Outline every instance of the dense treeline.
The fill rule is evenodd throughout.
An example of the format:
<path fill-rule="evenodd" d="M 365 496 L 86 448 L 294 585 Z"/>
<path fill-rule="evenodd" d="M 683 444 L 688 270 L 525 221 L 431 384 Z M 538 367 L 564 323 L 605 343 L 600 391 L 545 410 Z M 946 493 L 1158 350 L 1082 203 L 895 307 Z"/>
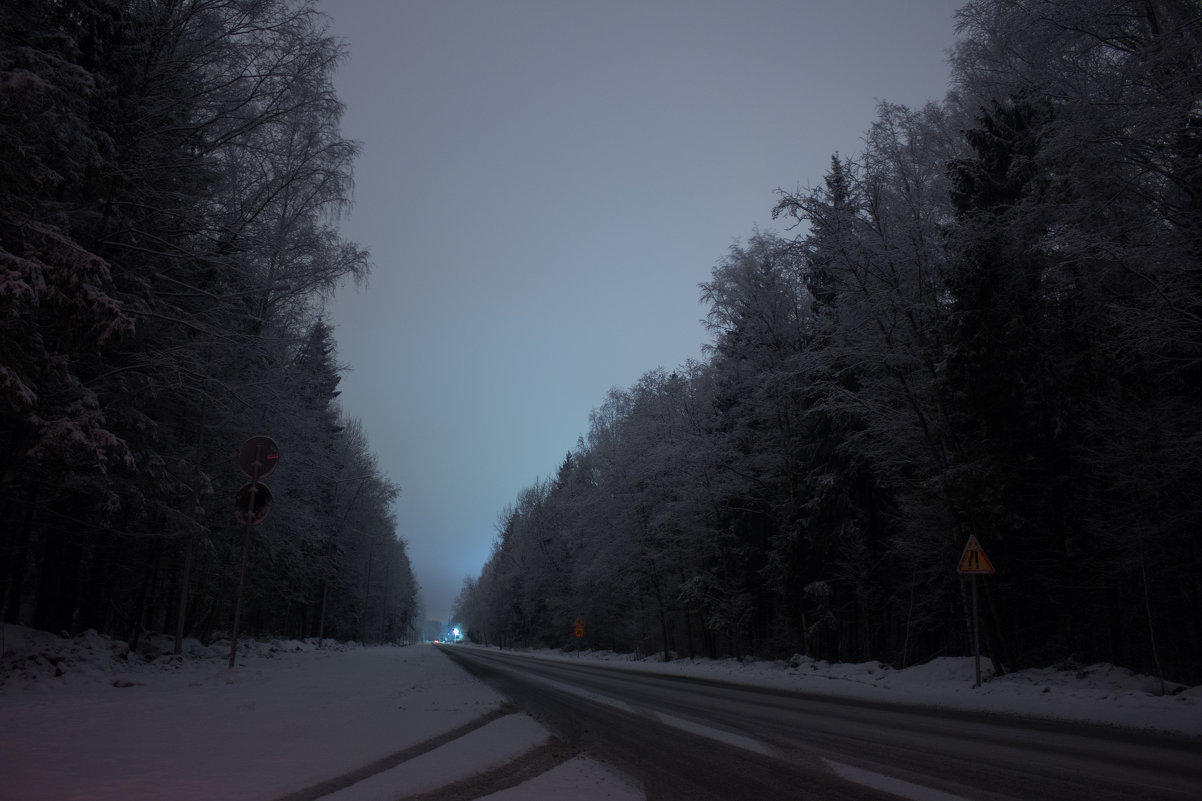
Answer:
<path fill-rule="evenodd" d="M 337 218 L 348 202 L 356 146 L 338 133 L 342 108 L 330 80 L 343 51 L 308 0 L 74 0 L 0 3 L 0 605 L 4 620 L 68 633 L 93 628 L 135 641 L 147 630 L 216 637 L 231 627 L 242 534 L 233 516 L 233 497 L 246 480 L 233 458 L 248 435 L 269 434 L 280 446 L 279 468 L 266 479 L 275 504 L 252 536 L 241 631 L 250 633 L 388 640 L 406 638 L 415 616 L 416 584 L 389 507 L 399 490 L 380 473 L 359 424 L 344 417 L 337 404 L 339 373 L 332 331 L 320 313 L 339 281 L 366 277 L 369 255 L 337 234 Z"/>
<path fill-rule="evenodd" d="M 501 516 L 493 556 L 461 592 L 456 611 L 474 639 L 507 645 L 563 646 L 573 642 L 573 621 L 585 621 L 584 646 L 670 655 L 786 656 L 795 651 L 837 660 L 881 659 L 896 666 L 971 652 L 966 585 L 953 569 L 969 535 L 977 535 L 999 572 L 981 581 L 984 648 L 998 669 L 1102 659 L 1186 681 L 1202 681 L 1202 304 L 1202 7 L 1191 0 L 972 0 L 959 13 L 951 95 L 920 110 L 883 104 L 857 158 L 834 157 L 821 187 L 781 193 L 775 214 L 794 225 L 789 236 L 758 233 L 724 257 L 701 289 L 715 341 L 704 362 L 646 374 L 633 388 L 611 391 L 554 477 L 529 488 Z"/>

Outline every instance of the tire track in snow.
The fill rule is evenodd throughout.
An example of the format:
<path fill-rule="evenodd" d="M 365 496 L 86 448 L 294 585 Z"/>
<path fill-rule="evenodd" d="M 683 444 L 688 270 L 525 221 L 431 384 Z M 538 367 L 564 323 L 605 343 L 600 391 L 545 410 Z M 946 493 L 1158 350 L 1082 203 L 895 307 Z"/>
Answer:
<path fill-rule="evenodd" d="M 438 736 L 424 741 L 369 763 L 357 769 L 279 797 L 274 801 L 315 801 L 427 753 L 456 740 L 496 720 L 520 711 L 515 705 L 507 702 L 490 712 Z"/>
<path fill-rule="evenodd" d="M 562 741 L 553 739 L 513 760 L 431 791 L 398 799 L 398 801 L 470 801 L 521 785 L 555 768 L 578 754 Z"/>

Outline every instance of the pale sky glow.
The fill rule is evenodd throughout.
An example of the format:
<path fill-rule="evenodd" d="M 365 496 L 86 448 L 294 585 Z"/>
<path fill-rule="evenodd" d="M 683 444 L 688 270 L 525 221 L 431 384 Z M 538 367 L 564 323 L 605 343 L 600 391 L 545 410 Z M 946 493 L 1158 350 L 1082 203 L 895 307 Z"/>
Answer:
<path fill-rule="evenodd" d="M 700 357 L 707 338 L 698 288 L 730 245 L 759 229 L 778 229 L 769 216 L 777 189 L 819 184 L 834 152 L 856 155 L 880 100 L 918 106 L 945 95 L 957 0 L 606 0 L 586 3 L 569 0 L 323 0 L 320 6 L 350 51 L 335 80 L 346 107 L 342 131 L 364 147 L 356 168 L 355 209 L 342 225 L 344 236 L 371 250 L 375 269 L 367 289 L 344 288 L 330 308 L 342 361 L 351 367 L 341 384 L 343 410 L 362 421 L 384 472 L 403 487 L 396 511 L 431 618 L 445 620 L 465 574 L 475 576 L 489 555 L 498 513 L 538 477 L 553 474 L 611 387 L 629 387 L 646 371 Z"/>

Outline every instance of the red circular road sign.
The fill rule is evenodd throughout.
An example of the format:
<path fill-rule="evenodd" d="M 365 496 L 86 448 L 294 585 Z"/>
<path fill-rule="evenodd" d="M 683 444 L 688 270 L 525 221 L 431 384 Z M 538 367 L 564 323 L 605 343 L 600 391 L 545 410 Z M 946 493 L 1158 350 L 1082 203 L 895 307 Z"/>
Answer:
<path fill-rule="evenodd" d="M 239 450 L 237 457 L 238 463 L 245 473 L 253 479 L 263 478 L 273 470 L 279 460 L 279 451 L 277 445 L 269 436 L 254 436 L 247 440 Z"/>
<path fill-rule="evenodd" d="M 266 517 L 272 503 L 272 496 L 267 486 L 261 483 L 247 483 L 237 492 L 234 509 L 236 519 L 243 524 L 260 522 Z"/>

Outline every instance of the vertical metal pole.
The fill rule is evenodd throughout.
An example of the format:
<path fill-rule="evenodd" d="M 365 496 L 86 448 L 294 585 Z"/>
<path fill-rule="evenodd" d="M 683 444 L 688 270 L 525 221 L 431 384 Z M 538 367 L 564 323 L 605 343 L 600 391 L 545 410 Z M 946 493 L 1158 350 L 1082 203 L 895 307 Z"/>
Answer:
<path fill-rule="evenodd" d="M 971 574 L 970 578 L 972 591 L 973 623 L 974 647 L 975 677 L 974 689 L 981 687 L 981 675 L 980 658 L 981 654 L 980 643 L 980 629 L 978 605 L 977 574 Z"/>
<path fill-rule="evenodd" d="M 240 614 L 241 609 L 249 541 L 253 517 L 260 466 L 261 446 L 260 451 L 257 455 L 254 464 L 254 471 L 250 488 L 246 521 L 242 545 L 240 574 L 237 591 L 235 611 L 231 639 L 231 648 L 228 666 L 231 670 L 235 666 L 237 642 L 239 634 Z"/>

